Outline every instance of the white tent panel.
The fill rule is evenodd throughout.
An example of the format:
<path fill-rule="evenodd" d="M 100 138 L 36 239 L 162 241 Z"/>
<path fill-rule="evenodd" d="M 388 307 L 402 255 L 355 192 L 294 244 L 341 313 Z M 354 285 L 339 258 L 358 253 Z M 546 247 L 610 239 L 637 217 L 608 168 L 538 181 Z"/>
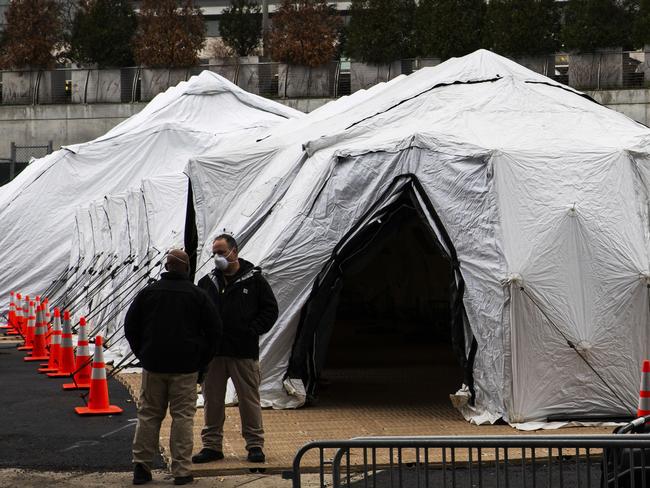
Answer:
<path fill-rule="evenodd" d="M 188 187 L 188 177 L 182 173 L 176 173 L 142 180 L 142 193 L 147 215 L 148 227 L 151 237 L 151 242 L 153 246 L 164 251 L 173 248 L 182 248 L 184 244 L 184 233 L 187 209 Z"/>

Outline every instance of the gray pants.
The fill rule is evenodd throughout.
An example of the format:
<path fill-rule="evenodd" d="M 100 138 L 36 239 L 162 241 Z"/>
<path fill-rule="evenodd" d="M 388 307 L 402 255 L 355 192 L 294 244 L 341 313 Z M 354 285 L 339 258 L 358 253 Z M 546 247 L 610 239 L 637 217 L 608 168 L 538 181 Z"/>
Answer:
<path fill-rule="evenodd" d="M 140 403 L 138 407 L 138 420 L 133 445 L 133 463 L 143 463 L 150 471 L 155 456 L 159 451 L 159 435 L 161 424 L 166 414 L 168 404 L 172 420 L 170 440 L 171 464 L 171 470 L 174 477 L 187 476 L 191 474 L 191 460 L 193 445 L 193 421 L 196 410 L 197 389 L 196 384 L 198 373 L 182 374 L 171 374 L 155 373 L 143 370 L 140 397 Z"/>
<path fill-rule="evenodd" d="M 222 452 L 223 438 L 223 428 L 225 420 L 225 397 L 228 377 L 232 379 L 238 397 L 242 431 L 247 450 L 253 447 L 264 447 L 264 434 L 259 392 L 260 376 L 259 361 L 252 359 L 247 359 L 217 356 L 211 361 L 203 383 L 204 407 L 204 421 L 205 425 L 201 432 L 203 447 Z"/>

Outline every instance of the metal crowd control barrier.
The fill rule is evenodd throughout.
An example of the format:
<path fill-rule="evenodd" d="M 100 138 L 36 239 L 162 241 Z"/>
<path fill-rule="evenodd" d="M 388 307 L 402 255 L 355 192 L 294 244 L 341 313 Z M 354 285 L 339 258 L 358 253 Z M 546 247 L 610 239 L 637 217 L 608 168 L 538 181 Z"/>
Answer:
<path fill-rule="evenodd" d="M 365 437 L 346 440 L 317 441 L 308 443 L 299 450 L 294 459 L 292 471 L 283 473 L 283 478 L 292 479 L 293 488 L 301 488 L 301 477 L 306 473 L 300 466 L 308 459 L 318 466 L 319 486 L 366 488 L 476 487 L 481 488 L 516 487 L 565 488 L 574 487 L 641 488 L 650 486 L 650 456 L 650 434 L 576 436 L 554 435 L 392 437 Z"/>

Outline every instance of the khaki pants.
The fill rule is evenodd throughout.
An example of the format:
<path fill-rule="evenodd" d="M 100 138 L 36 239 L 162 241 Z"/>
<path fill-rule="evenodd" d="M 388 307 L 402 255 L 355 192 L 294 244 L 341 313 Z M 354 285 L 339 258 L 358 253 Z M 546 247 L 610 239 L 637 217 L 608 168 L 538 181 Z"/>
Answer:
<path fill-rule="evenodd" d="M 187 476 L 191 474 L 191 460 L 193 445 L 193 421 L 196 410 L 197 389 L 196 384 L 198 373 L 182 374 L 166 374 L 149 372 L 143 369 L 140 397 L 140 403 L 138 407 L 138 420 L 133 445 L 133 463 L 143 463 L 150 471 L 155 456 L 159 451 L 159 435 L 161 424 L 166 414 L 168 405 L 172 420 L 170 440 L 170 449 L 172 462 L 171 469 L 174 477 Z"/>
<path fill-rule="evenodd" d="M 246 442 L 246 450 L 255 447 L 264 447 L 264 435 L 259 391 L 260 381 L 259 361 L 252 359 L 248 359 L 216 356 L 210 363 L 203 386 L 204 404 L 204 421 L 205 425 L 201 432 L 203 447 L 222 452 L 223 436 L 223 428 L 225 420 L 225 397 L 228 377 L 232 379 L 238 397 L 240 418 L 242 426 L 242 435 Z"/>

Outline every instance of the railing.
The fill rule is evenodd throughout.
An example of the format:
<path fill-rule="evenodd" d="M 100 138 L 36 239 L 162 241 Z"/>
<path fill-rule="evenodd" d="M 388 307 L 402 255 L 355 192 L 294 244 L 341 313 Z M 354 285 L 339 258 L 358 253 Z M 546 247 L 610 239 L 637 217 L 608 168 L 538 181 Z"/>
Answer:
<path fill-rule="evenodd" d="M 283 473 L 284 478 L 292 479 L 294 488 L 300 488 L 305 471 L 301 466 L 306 460 L 317 467 L 319 486 L 372 488 L 471 487 L 487 488 L 510 487 L 635 487 L 640 488 L 650 486 L 650 435 L 632 433 L 631 435 L 529 436 L 387 437 L 373 437 L 357 438 L 344 441 L 325 441 L 311 442 L 300 449 L 295 456 L 292 471 Z"/>
<path fill-rule="evenodd" d="M 398 61 L 390 64 L 377 66 L 353 62 L 333 62 L 317 68 L 310 68 L 271 62 L 228 62 L 178 69 L 153 69 L 138 67 L 111 69 L 61 69 L 38 71 L 0 71 L 0 101 L 6 105 L 148 102 L 159 93 L 205 70 L 216 72 L 247 91 L 271 98 L 330 98 L 342 96 L 389 80 L 401 74 L 407 74 L 426 66 L 434 66 L 441 61 L 433 58 L 418 58 Z M 528 68 L 575 88 L 586 90 L 650 87 L 650 53 L 639 51 L 605 51 L 591 54 L 563 54 L 514 59 Z"/>

